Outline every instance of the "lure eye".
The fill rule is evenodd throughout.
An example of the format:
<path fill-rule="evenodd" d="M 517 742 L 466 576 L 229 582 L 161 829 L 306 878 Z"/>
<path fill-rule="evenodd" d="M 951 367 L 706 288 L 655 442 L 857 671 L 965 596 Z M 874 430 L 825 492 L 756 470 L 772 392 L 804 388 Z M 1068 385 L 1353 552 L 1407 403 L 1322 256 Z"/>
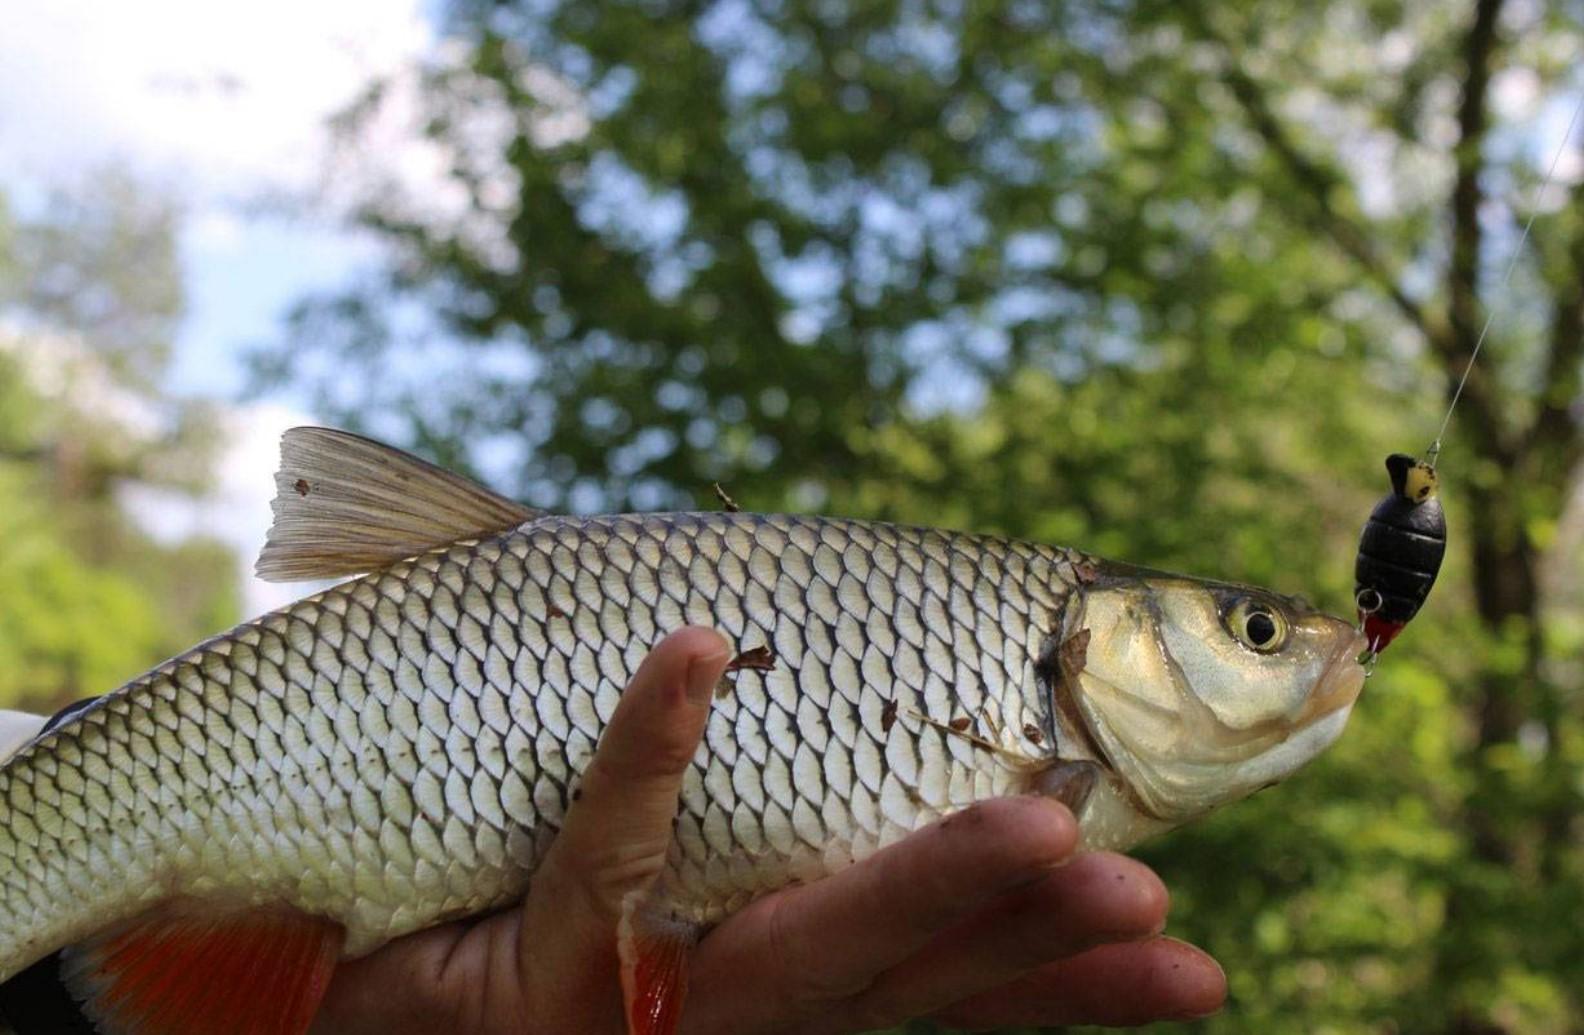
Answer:
<path fill-rule="evenodd" d="M 1244 599 L 1236 603 L 1228 615 L 1227 624 L 1234 637 L 1246 646 L 1261 653 L 1270 653 L 1281 649 L 1288 637 L 1288 628 L 1284 617 L 1268 605 L 1254 600 Z"/>

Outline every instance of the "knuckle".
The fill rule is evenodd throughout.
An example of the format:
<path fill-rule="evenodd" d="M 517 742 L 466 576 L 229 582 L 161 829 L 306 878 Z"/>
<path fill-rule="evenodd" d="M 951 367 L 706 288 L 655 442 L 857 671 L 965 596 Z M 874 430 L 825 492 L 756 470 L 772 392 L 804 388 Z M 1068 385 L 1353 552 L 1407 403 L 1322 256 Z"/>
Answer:
<path fill-rule="evenodd" d="M 1164 883 L 1151 869 L 1129 858 L 1105 853 L 1084 860 L 1085 866 L 1077 875 L 1082 879 L 1067 893 L 1080 896 L 1097 910 L 1097 917 L 1104 916 L 1119 935 L 1134 935 L 1156 930 L 1163 924 L 1170 906 L 1170 894 Z"/>
<path fill-rule="evenodd" d="M 1170 893 L 1163 881 L 1151 871 L 1145 870 L 1140 879 L 1134 882 L 1138 897 L 1138 908 L 1142 916 L 1147 917 L 1152 924 L 1157 925 L 1162 924 L 1170 909 Z"/>
<path fill-rule="evenodd" d="M 553 848 L 533 878 L 533 891 L 560 900 L 566 898 L 573 904 L 580 902 L 589 915 L 613 924 L 620 916 L 624 898 L 631 892 L 649 886 L 664 869 L 668 845 L 664 843 L 636 841 L 632 842 L 604 842 L 584 845 L 571 855 Z"/>
<path fill-rule="evenodd" d="M 637 744 L 605 745 L 595 753 L 584 776 L 585 785 L 591 779 L 608 781 L 616 785 L 646 782 L 657 779 L 674 779 L 685 771 L 692 762 L 698 750 L 697 739 L 666 735 L 666 731 L 658 731 L 656 735 L 644 739 L 639 750 Z"/>
<path fill-rule="evenodd" d="M 660 807 L 668 816 L 677 808 L 675 803 L 691 758 L 678 760 L 669 756 L 662 746 L 657 745 L 656 754 L 646 757 L 630 757 L 607 752 L 597 753 L 590 761 L 572 794 L 573 803 L 586 809 L 592 801 L 604 810 L 617 802 L 623 802 L 627 808 L 642 801 L 645 807 Z"/>
<path fill-rule="evenodd" d="M 647 887 L 659 876 L 665 865 L 666 845 L 636 843 L 611 846 L 586 860 L 587 868 L 583 877 L 578 883 L 583 887 L 599 913 L 610 918 L 619 917 L 624 898 L 632 891 Z"/>
<path fill-rule="evenodd" d="M 1070 822 L 1047 803 L 1032 797 L 1019 797 L 979 803 L 960 814 L 973 822 L 949 828 L 949 832 L 961 846 L 959 850 L 972 854 L 980 865 L 1010 874 L 1020 872 L 1035 873 L 1054 868 L 1071 856 L 1074 840 Z"/>

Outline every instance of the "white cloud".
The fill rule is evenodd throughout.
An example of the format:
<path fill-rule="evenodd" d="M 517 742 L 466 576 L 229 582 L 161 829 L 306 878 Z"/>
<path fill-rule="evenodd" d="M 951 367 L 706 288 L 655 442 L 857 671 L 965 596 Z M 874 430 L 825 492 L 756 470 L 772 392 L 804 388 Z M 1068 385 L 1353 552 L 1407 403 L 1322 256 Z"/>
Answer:
<path fill-rule="evenodd" d="M 267 583 L 254 576 L 252 568 L 272 520 L 271 504 L 281 436 L 288 428 L 314 422 L 305 415 L 277 404 L 252 404 L 228 410 L 222 421 L 227 443 L 217 464 L 214 485 L 201 499 L 145 486 L 131 486 L 121 494 L 123 503 L 145 529 L 162 542 L 177 542 L 195 534 L 211 535 L 227 544 L 237 556 L 243 593 L 243 617 L 252 617 L 296 600 L 318 589 L 317 585 Z"/>
<path fill-rule="evenodd" d="M 244 221 L 231 211 L 212 209 L 198 214 L 190 220 L 184 229 L 186 242 L 189 246 L 211 254 L 232 254 L 238 251 L 246 239 L 246 227 Z"/>
<path fill-rule="evenodd" d="M 0 52 L 0 176 L 46 183 L 110 158 L 123 157 L 144 173 L 167 177 L 204 195 L 250 193 L 262 186 L 298 190 L 311 184 L 323 161 L 324 119 L 348 103 L 373 76 L 391 72 L 431 46 L 433 35 L 416 2 L 282 0 L 266 5 L 217 4 L 203 0 L 53 0 L 49 3 L 9 4 Z"/>
<path fill-rule="evenodd" d="M 304 293 L 332 286 L 369 256 L 356 235 L 335 225 L 335 205 L 285 216 L 269 200 L 320 198 L 333 169 L 334 140 L 327 123 L 376 79 L 401 76 L 436 44 L 420 0 L 281 0 L 269 5 L 216 4 L 205 0 L 53 0 L 6 5 L 0 33 L 0 194 L 25 210 L 51 189 L 78 187 L 83 176 L 106 164 L 117 164 L 179 199 L 185 212 L 179 238 L 190 317 L 178 336 L 172 389 L 213 394 L 234 392 L 241 381 L 239 354 L 247 344 L 269 339 L 279 313 Z M 415 135 L 383 142 L 388 154 L 401 158 L 424 147 Z"/>
<path fill-rule="evenodd" d="M 227 408 L 220 416 L 224 444 L 215 466 L 213 485 L 200 497 L 143 483 L 127 483 L 117 495 L 137 523 L 158 541 L 173 544 L 198 534 L 222 540 L 237 557 L 246 616 L 253 616 L 311 593 L 317 586 L 269 584 L 253 576 L 252 563 L 261 548 L 272 519 L 271 503 L 281 435 L 289 428 L 314 422 L 306 415 L 280 404 L 260 403 Z M 101 360 L 75 340 L 0 322 L 0 351 L 21 361 L 32 388 L 46 397 L 71 404 L 112 423 L 127 445 L 134 447 L 149 442 L 163 432 L 163 420 L 148 400 L 119 386 Z"/>
<path fill-rule="evenodd" d="M 327 120 L 350 104 L 373 79 L 387 77 L 414 86 L 413 65 L 438 45 L 420 0 L 284 0 L 258 5 L 214 3 L 210 0 L 50 0 L 8 4 L 0 31 L 0 192 L 25 201 L 109 162 L 176 192 L 186 208 L 181 240 L 190 307 L 172 375 L 181 390 L 216 393 L 236 387 L 241 345 L 267 337 L 277 312 L 306 290 L 330 285 L 364 256 L 353 234 L 256 209 L 255 202 L 278 195 L 315 196 L 338 174 Z M 201 499 L 144 488 L 129 489 L 123 501 L 150 533 L 169 541 L 200 533 L 220 538 L 236 551 L 244 585 L 244 608 L 250 616 L 297 599 L 316 587 L 262 583 L 250 571 L 268 527 L 280 433 L 311 418 L 280 404 L 253 404 L 229 408 L 223 419 L 228 440 L 212 492 Z M 415 117 L 380 139 L 380 158 L 405 169 L 404 181 L 415 185 L 444 178 L 446 166 L 420 138 Z M 38 363 L 45 379 L 61 364 Z M 57 359 L 70 351 L 53 345 L 48 349 Z"/>

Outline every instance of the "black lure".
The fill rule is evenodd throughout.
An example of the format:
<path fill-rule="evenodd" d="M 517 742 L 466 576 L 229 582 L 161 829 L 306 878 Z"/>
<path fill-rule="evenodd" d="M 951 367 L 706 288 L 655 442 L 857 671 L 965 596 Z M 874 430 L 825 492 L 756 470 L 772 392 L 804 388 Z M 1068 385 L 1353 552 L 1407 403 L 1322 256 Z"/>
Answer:
<path fill-rule="evenodd" d="M 1420 610 L 1436 578 L 1446 550 L 1446 519 L 1437 493 L 1438 479 L 1434 465 L 1405 454 L 1392 454 L 1385 463 L 1394 490 L 1376 505 L 1362 531 L 1355 567 L 1355 597 L 1360 619 L 1372 653 L 1381 652 Z"/>

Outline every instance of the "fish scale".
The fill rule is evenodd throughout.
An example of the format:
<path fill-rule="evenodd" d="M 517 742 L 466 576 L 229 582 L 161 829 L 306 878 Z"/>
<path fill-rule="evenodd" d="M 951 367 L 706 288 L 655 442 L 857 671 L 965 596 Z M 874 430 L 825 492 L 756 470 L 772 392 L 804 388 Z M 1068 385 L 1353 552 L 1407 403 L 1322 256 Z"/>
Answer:
<path fill-rule="evenodd" d="M 1089 561 L 1078 552 L 995 538 L 831 519 L 718 513 L 538 519 L 499 536 L 449 546 L 340 585 L 211 640 L 127 685 L 23 749 L 0 773 L 0 976 L 174 895 L 240 904 L 285 904 L 344 923 L 348 956 L 450 917 L 478 913 L 518 899 L 563 821 L 578 780 L 631 675 L 663 634 L 689 623 L 718 627 L 742 650 L 769 646 L 774 667 L 728 674 L 684 785 L 666 887 L 681 915 L 711 922 L 770 889 L 837 869 L 972 801 L 1021 790 L 1031 761 L 1052 756 L 1032 661 Z M 972 737 L 950 727 L 964 717 L 975 723 Z"/>

